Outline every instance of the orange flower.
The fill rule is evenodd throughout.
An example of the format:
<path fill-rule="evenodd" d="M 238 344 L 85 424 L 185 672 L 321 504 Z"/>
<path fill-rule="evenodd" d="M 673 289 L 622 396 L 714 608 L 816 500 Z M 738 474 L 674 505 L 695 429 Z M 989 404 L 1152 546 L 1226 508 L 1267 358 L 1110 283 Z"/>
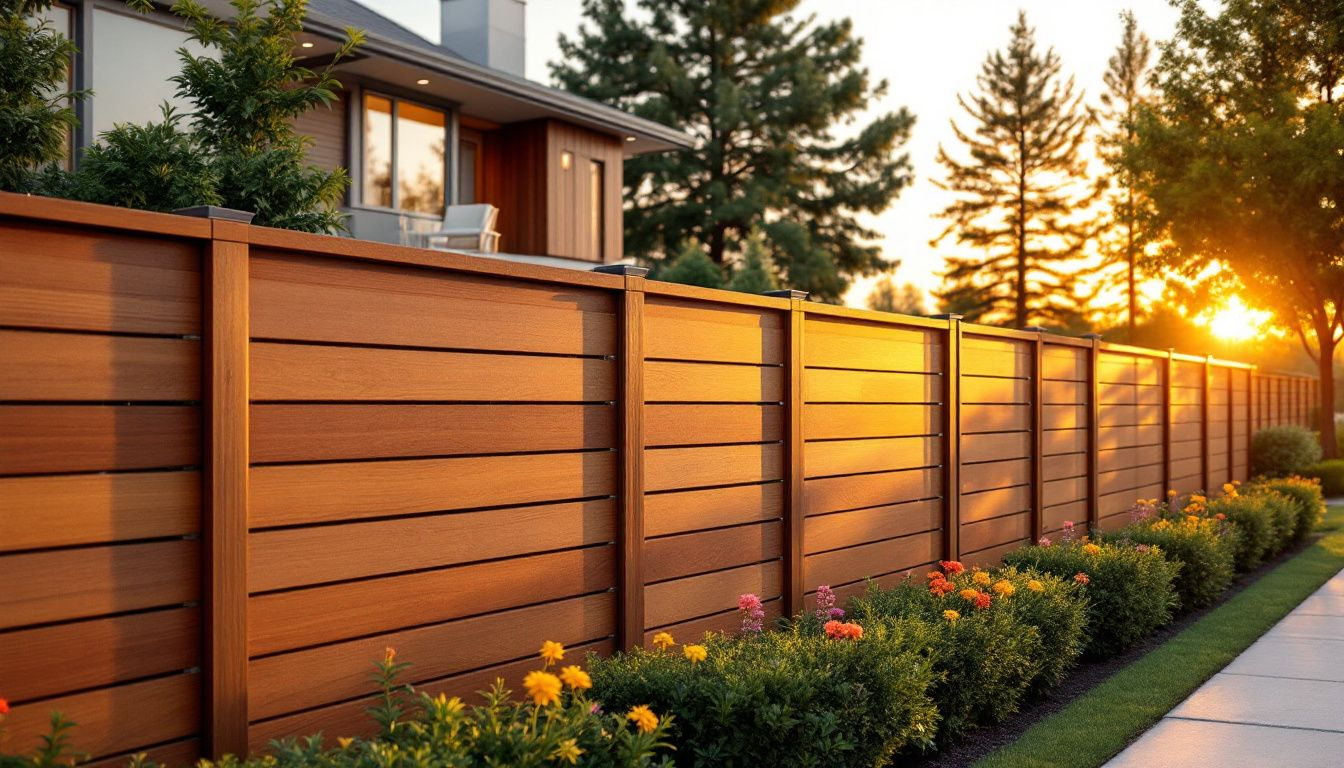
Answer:
<path fill-rule="evenodd" d="M 10 713 L 10 706 L 8 702 L 4 697 L 0 697 L 0 715 L 4 715 Z"/>
<path fill-rule="evenodd" d="M 972 580 L 973 583 L 979 586 L 986 586 L 990 584 L 992 580 L 990 576 L 986 571 L 977 570 L 973 573 Z"/>
<path fill-rule="evenodd" d="M 562 688 L 562 682 L 560 678 L 550 673 L 541 671 L 532 671 L 524 679 L 524 686 L 536 705 L 545 706 L 558 701 Z"/>
<path fill-rule="evenodd" d="M 824 626 L 825 633 L 829 639 L 851 639 L 856 640 L 862 638 L 863 634 L 863 630 L 861 626 L 856 623 L 850 622 L 840 622 L 836 620 L 832 620 L 827 622 Z"/>
<path fill-rule="evenodd" d="M 948 574 L 956 575 L 965 571 L 964 565 L 958 561 L 952 561 L 944 560 L 939 562 L 940 567 Z"/>
<path fill-rule="evenodd" d="M 396 652 L 394 648 L 390 647 L 386 647 L 384 661 L 390 664 L 395 660 Z"/>
<path fill-rule="evenodd" d="M 993 584 L 992 588 L 997 593 L 1005 597 L 1010 596 L 1015 593 L 1015 588 L 1007 579 L 1002 579 Z"/>
<path fill-rule="evenodd" d="M 986 609 L 991 605 L 992 600 L 990 594 L 983 592 L 979 592 L 973 602 L 974 607 L 981 610 Z"/>
<path fill-rule="evenodd" d="M 544 659 L 548 667 L 562 660 L 565 652 L 564 646 L 560 643 L 548 640 L 543 643 L 539 651 L 539 655 Z"/>
<path fill-rule="evenodd" d="M 926 574 L 926 579 L 931 582 L 941 581 L 945 579 L 944 574 L 940 571 L 931 571 Z"/>
<path fill-rule="evenodd" d="M 1218 513 L 1214 516 L 1216 520 L 1222 521 L 1226 520 L 1226 515 L 1223 513 Z"/>
<path fill-rule="evenodd" d="M 1074 580 L 1078 583 L 1085 585 L 1090 583 L 1090 577 L 1084 572 L 1079 572 L 1075 574 Z"/>
<path fill-rule="evenodd" d="M 948 609 L 943 612 L 944 618 L 951 623 L 953 623 L 960 619 L 961 615 L 958 611 Z"/>
<path fill-rule="evenodd" d="M 639 730 L 646 733 L 654 730 L 658 724 L 658 717 L 645 705 L 639 705 L 632 708 L 627 712 L 626 717 L 634 723 Z"/>
<path fill-rule="evenodd" d="M 564 683 L 573 689 L 588 689 L 592 688 L 592 684 L 590 676 L 586 672 L 576 665 L 570 665 L 561 669 L 559 676 Z"/>
<path fill-rule="evenodd" d="M 1092 543 L 1087 543 L 1082 548 L 1083 552 L 1090 555 L 1098 555 L 1102 550 L 1099 545 Z"/>
<path fill-rule="evenodd" d="M 929 588 L 930 592 L 941 597 L 951 592 L 956 591 L 956 586 L 952 582 L 944 580 L 939 580 L 932 583 Z"/>
<path fill-rule="evenodd" d="M 1030 591 L 1037 592 L 1041 592 L 1044 588 L 1042 583 L 1038 580 L 1033 579 L 1028 581 L 1027 587 Z"/>
<path fill-rule="evenodd" d="M 960 591 L 959 596 L 963 599 L 969 602 L 974 602 L 980 593 L 979 590 L 968 588 Z"/>

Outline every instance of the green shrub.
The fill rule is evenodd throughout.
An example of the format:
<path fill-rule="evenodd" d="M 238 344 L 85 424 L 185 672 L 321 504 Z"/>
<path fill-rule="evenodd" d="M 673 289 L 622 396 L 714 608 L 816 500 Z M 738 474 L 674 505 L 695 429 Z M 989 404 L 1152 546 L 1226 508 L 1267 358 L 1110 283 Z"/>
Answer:
<path fill-rule="evenodd" d="M 1215 519 L 1193 516 L 1179 521 L 1162 518 L 1141 520 L 1113 533 L 1104 534 L 1104 539 L 1121 545 L 1158 548 L 1169 561 L 1179 563 L 1181 569 L 1173 583 L 1181 611 L 1188 611 L 1212 605 L 1230 585 L 1234 576 L 1234 560 L 1238 538 L 1232 525 Z"/>
<path fill-rule="evenodd" d="M 1302 477 L 1283 477 L 1278 480 L 1266 480 L 1262 485 L 1293 500 L 1294 505 L 1297 509 L 1297 524 L 1293 530 L 1293 541 L 1301 541 L 1317 527 L 1325 517 L 1325 498 L 1329 493 L 1324 487 L 1324 483 Z M 1336 461 L 1325 461 L 1325 464 L 1335 464 Z M 1344 465 L 1344 461 L 1337 461 L 1340 465 Z"/>
<path fill-rule="evenodd" d="M 35 192 L 36 172 L 61 160 L 65 153 L 69 133 L 78 125 L 73 102 L 86 97 L 86 92 L 65 93 L 70 64 L 77 50 L 73 42 L 59 33 L 50 23 L 34 24 L 32 15 L 52 7 L 52 0 L 0 0 L 0 191 Z"/>
<path fill-rule="evenodd" d="M 1107 658 L 1122 652 L 1169 621 L 1177 601 L 1172 584 L 1179 571 L 1179 565 L 1166 560 L 1158 548 L 1143 550 L 1111 543 L 1088 543 L 1073 541 L 1046 545 L 1033 545 L 1010 552 L 1004 556 L 1004 564 L 1051 574 L 1066 579 L 1075 579 L 1084 584 L 1084 592 L 1089 600 L 1087 629 L 1089 636 L 1084 654 L 1094 658 Z"/>
<path fill-rule="evenodd" d="M 829 639 L 808 622 L 796 622 L 780 631 L 740 638 L 709 634 L 704 642 L 708 658 L 696 664 L 676 652 L 639 650 L 605 659 L 589 658 L 596 698 L 612 711 L 646 703 L 656 711 L 676 713 L 670 736 L 679 766 L 865 766 L 881 765 L 900 748 L 927 744 L 936 730 L 937 712 L 927 694 L 932 678 L 931 666 L 916 650 L 925 639 L 922 624 L 906 621 L 866 627 L 859 640 Z"/>
<path fill-rule="evenodd" d="M 1238 529 L 1234 554 L 1234 568 L 1240 572 L 1249 571 L 1260 565 L 1276 545 L 1275 511 L 1261 494 L 1247 492 L 1243 494 L 1227 494 L 1212 501 L 1208 506 L 1208 515 L 1215 516 L 1222 515 Z"/>
<path fill-rule="evenodd" d="M 382 696 L 368 713 L 380 728 L 375 737 L 340 739 L 327 746 L 320 734 L 301 740 L 289 738 L 271 745 L 272 756 L 241 759 L 230 755 L 217 762 L 201 760 L 197 768 L 413 768 L 420 766 L 502 766 L 535 768 L 573 764 L 605 768 L 638 768 L 673 765 L 666 737 L 674 719 L 666 713 L 642 712 L 638 719 L 624 709 L 602 712 L 583 688 L 588 678 L 577 668 L 537 670 L 550 680 L 535 689 L 542 700 L 518 701 L 499 679 L 480 705 L 467 707 L 460 699 L 414 692 L 410 686 L 396 684 L 396 677 L 410 665 L 395 662 L 391 653 L 379 663 L 375 676 L 382 687 Z M 0 766 L 7 768 L 53 768 L 70 763 L 65 754 L 65 729 L 52 728 L 58 744 L 25 758 L 0 756 Z M 138 757 L 131 760 L 131 768 L 153 765 Z M 532 698 L 532 687 L 525 683 Z"/>
<path fill-rule="evenodd" d="M 958 739 L 977 726 L 1001 721 L 1015 713 L 1034 679 L 1044 673 L 1039 660 L 1043 657 L 1041 632 L 1004 607 L 1004 601 L 990 591 L 988 585 L 971 585 L 969 574 L 949 580 L 950 590 L 945 594 L 936 594 L 924 583 L 909 579 L 887 590 L 870 584 L 867 593 L 849 604 L 860 624 L 873 624 L 918 620 L 926 628 L 922 645 L 933 666 L 935 677 L 929 692 L 941 717 L 936 741 L 944 744 Z M 963 595 L 963 590 L 989 597 L 989 607 L 981 609 Z"/>
<path fill-rule="evenodd" d="M 197 205 L 217 205 L 222 202 L 215 189 L 218 180 L 209 163 L 207 154 L 191 134 L 178 130 L 181 117 L 165 105 L 163 122 L 144 125 L 120 124 L 102 134 L 98 144 L 86 150 L 79 171 L 70 179 L 73 187 L 66 196 L 91 202 L 164 212 Z"/>
<path fill-rule="evenodd" d="M 1279 477 L 1299 473 L 1307 466 L 1321 459 L 1322 450 L 1316 433 L 1296 425 L 1283 425 L 1260 430 L 1253 436 L 1251 449 L 1254 472 L 1272 477 Z"/>

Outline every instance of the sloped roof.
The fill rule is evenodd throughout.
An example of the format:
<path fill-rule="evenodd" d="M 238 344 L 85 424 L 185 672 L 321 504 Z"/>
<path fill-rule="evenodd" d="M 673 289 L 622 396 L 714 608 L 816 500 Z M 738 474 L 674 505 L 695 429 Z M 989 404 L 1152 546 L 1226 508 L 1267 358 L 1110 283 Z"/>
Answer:
<path fill-rule="evenodd" d="M 447 48 L 427 39 L 406 27 L 354 0 L 309 0 L 308 7 L 310 14 L 315 13 L 327 16 L 333 21 L 355 27 L 371 34 L 407 45 L 427 48 L 439 53 L 461 56 Z"/>

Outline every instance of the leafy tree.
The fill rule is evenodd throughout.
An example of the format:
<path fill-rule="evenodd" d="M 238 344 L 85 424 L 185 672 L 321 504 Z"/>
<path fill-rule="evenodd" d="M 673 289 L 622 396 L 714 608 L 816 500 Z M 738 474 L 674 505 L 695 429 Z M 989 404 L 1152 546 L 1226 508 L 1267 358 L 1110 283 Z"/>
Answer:
<path fill-rule="evenodd" d="M 62 196 L 88 201 L 147 210 L 169 212 L 180 208 L 221 202 L 217 191 L 218 179 L 207 154 L 194 136 L 180 129 L 181 115 L 164 105 L 162 122 L 143 125 L 119 124 L 102 135 L 99 143 L 84 152 L 79 172 L 71 178 L 69 188 Z"/>
<path fill-rule="evenodd" d="M 650 275 L 654 279 L 709 288 L 724 288 L 724 276 L 722 267 L 709 258 L 702 247 L 693 241 L 684 243 L 678 255 L 672 260 L 655 266 Z"/>
<path fill-rule="evenodd" d="M 669 259 L 688 235 L 701 241 L 714 263 L 726 264 L 753 227 L 760 227 L 766 250 L 792 286 L 823 300 L 838 300 L 853 274 L 869 274 L 890 267 L 875 244 L 878 234 L 860 221 L 860 214 L 882 212 L 912 179 L 908 156 L 900 151 L 914 121 L 906 110 L 879 115 L 855 130 L 850 126 L 886 88 L 886 82 L 873 83 L 860 62 L 862 44 L 848 19 L 824 23 L 789 15 L 801 0 L 637 0 L 629 11 L 624 0 L 584 0 L 585 22 L 574 37 L 560 37 L 562 60 L 551 65 L 552 75 L 562 88 L 689 132 L 698 144 L 694 150 L 638 156 L 625 161 L 626 251 L 655 263 Z"/>
<path fill-rule="evenodd" d="M 1052 48 L 1040 53 L 1024 13 L 1020 13 L 1007 48 L 988 55 L 977 78 L 978 93 L 958 100 L 976 125 L 970 134 L 954 123 L 954 134 L 966 148 L 969 160 L 957 160 L 940 145 L 937 158 L 948 174 L 939 185 L 959 198 L 941 214 L 950 224 L 935 243 L 953 235 L 958 244 L 973 249 L 977 255 L 949 257 L 942 289 L 935 293 L 945 307 L 960 308 L 969 320 L 1010 322 L 1017 326 L 1066 322 L 1078 313 L 1075 263 L 1093 229 L 1075 214 L 1089 206 L 1096 195 L 1086 184 L 1086 162 L 1082 150 L 1092 118 L 1071 78 L 1061 83 L 1061 61 Z"/>
<path fill-rule="evenodd" d="M 195 107 L 191 115 L 196 139 L 211 152 L 210 166 L 218 178 L 217 189 L 221 205 L 255 212 L 255 224 L 316 232 L 335 232 L 344 229 L 344 216 L 337 210 L 350 179 L 344 168 L 326 172 L 306 163 L 305 153 L 312 140 L 295 132 L 292 120 L 314 108 L 329 106 L 341 86 L 332 72 L 336 62 L 350 54 L 363 40 L 363 32 L 348 27 L 345 40 L 325 69 L 316 72 L 297 65 L 293 53 L 295 35 L 302 31 L 306 0 L 230 0 L 236 14 L 228 22 L 215 17 L 196 0 L 178 0 L 170 10 L 187 21 L 191 38 L 208 49 L 217 49 L 218 59 L 179 49 L 183 70 L 171 78 L 178 86 L 177 94 L 190 100 Z M 149 0 L 130 0 L 141 11 L 153 8 Z"/>
<path fill-rule="evenodd" d="M 1196 0 L 1181 0 L 1176 37 L 1162 46 L 1155 72 L 1160 102 L 1142 111 L 1131 156 L 1140 189 L 1153 200 L 1154 216 L 1172 242 L 1159 254 L 1163 265 L 1188 277 L 1215 272 L 1213 280 L 1246 287 L 1249 301 L 1273 311 L 1283 325 L 1293 330 L 1318 366 L 1321 383 L 1319 415 L 1323 450 L 1332 459 L 1339 451 L 1334 439 L 1334 356 L 1342 334 L 1344 298 L 1344 106 L 1337 102 L 1344 70 L 1344 18 L 1337 5 L 1300 0 L 1227 0 L 1217 14 L 1206 12 Z"/>
<path fill-rule="evenodd" d="M 741 264 L 734 269 L 727 287 L 731 290 L 745 293 L 762 294 L 779 288 L 774 272 L 774 267 L 759 232 L 753 232 L 747 239 Z"/>
<path fill-rule="evenodd" d="M 1132 343 L 1140 313 L 1138 305 L 1138 284 L 1142 281 L 1141 262 L 1146 247 L 1152 239 L 1144 213 L 1149 203 L 1136 187 L 1133 173 L 1124 160 L 1124 149 L 1134 144 L 1139 109 L 1150 101 L 1146 80 L 1151 65 L 1152 47 L 1149 39 L 1139 28 L 1131 10 L 1120 14 L 1123 25 L 1121 41 L 1111 58 L 1103 77 L 1106 89 L 1101 95 L 1102 111 L 1100 116 L 1104 131 L 1101 138 L 1100 153 L 1111 170 L 1106 180 L 1108 211 L 1104 223 L 1104 237 L 1100 239 L 1102 286 L 1121 288 L 1126 298 L 1126 340 Z"/>
<path fill-rule="evenodd" d="M 906 283 L 898 286 L 891 277 L 886 277 L 875 285 L 866 300 L 867 307 L 874 310 L 909 315 L 927 315 L 927 307 L 923 293 L 914 283 Z"/>
<path fill-rule="evenodd" d="M 70 63 L 77 49 L 74 44 L 46 23 L 36 23 L 34 16 L 52 7 L 51 0 L 0 0 L 0 191 L 34 192 L 36 173 L 44 166 L 57 163 L 64 157 L 69 133 L 79 124 L 71 102 L 87 93 L 66 91 Z"/>

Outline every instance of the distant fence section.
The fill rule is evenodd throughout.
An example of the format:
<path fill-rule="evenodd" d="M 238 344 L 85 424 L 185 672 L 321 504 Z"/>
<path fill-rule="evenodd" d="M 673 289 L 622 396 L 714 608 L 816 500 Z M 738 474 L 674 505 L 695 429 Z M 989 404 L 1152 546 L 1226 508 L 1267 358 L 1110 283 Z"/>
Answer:
<path fill-rule="evenodd" d="M 565 642 L 574 658 L 644 643 L 662 629 L 684 638 L 735 625 L 738 594 L 759 593 L 773 616 L 804 610 L 818 583 L 852 595 L 871 577 L 887 583 L 943 557 L 986 563 L 1071 521 L 1117 528 L 1135 498 L 1217 487 L 1248 475 L 1250 434 L 1267 424 L 1309 423 L 1316 380 L 1260 373 L 1245 364 L 1045 334 L 817 305 L 795 296 L 757 297 L 648 281 L 636 275 L 581 273 L 203 220 L 0 194 L 0 694 L 12 702 L 3 750 L 31 749 L 55 709 L 78 723 L 73 742 L 102 766 L 138 751 L 175 766 L 205 755 L 262 750 L 271 738 L 322 731 L 330 739 L 367 730 L 372 664 L 390 646 L 413 665 L 408 679 L 429 691 L 472 692 L 503 676 L 516 687 L 542 638 Z"/>

